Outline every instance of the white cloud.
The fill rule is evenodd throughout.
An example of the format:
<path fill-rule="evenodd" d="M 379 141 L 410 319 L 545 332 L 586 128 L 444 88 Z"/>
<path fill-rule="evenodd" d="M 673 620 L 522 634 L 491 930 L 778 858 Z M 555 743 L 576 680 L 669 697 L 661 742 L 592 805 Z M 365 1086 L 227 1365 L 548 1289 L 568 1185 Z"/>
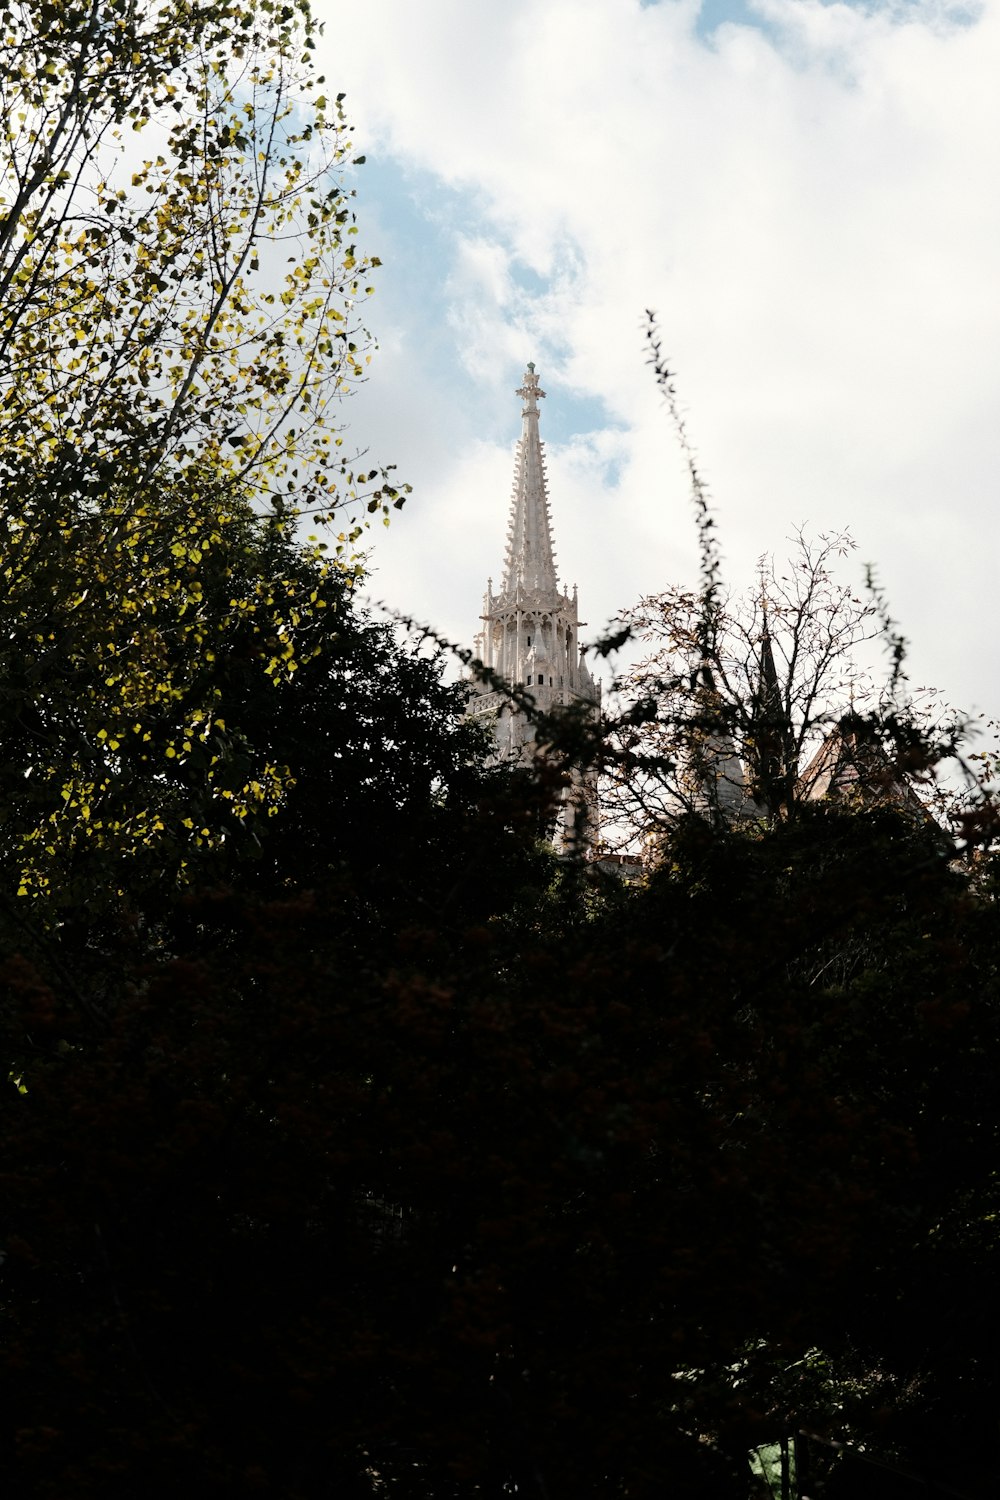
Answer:
<path fill-rule="evenodd" d="M 697 36 L 693 5 L 615 0 L 509 0 L 502 6 L 471 6 L 458 0 L 371 0 L 356 36 L 332 37 L 328 70 L 348 92 L 365 141 L 461 192 L 473 222 L 455 233 L 445 262 L 431 268 L 427 297 L 440 300 L 455 349 L 447 401 L 435 404 L 433 374 L 420 371 L 420 438 L 408 448 L 423 509 L 384 548 L 386 582 L 404 589 L 416 580 L 451 632 L 461 630 L 471 572 L 477 612 L 482 534 L 492 529 L 498 569 L 518 412 L 510 390 L 524 358 L 537 358 L 552 408 L 567 394 L 601 397 L 624 433 L 596 431 L 549 458 L 559 555 L 571 558 L 592 621 L 694 564 L 684 478 L 643 359 L 642 308 L 656 307 L 702 461 L 713 487 L 730 575 L 749 577 L 758 552 L 780 548 L 795 523 L 854 528 L 864 557 L 877 560 L 896 612 L 914 643 L 914 675 L 935 679 L 956 698 L 1000 708 L 992 681 L 1000 375 L 1000 90 L 1000 5 L 992 0 L 966 25 L 941 3 L 862 9 L 810 0 L 755 0 L 764 29 L 725 24 L 708 40 Z M 395 456 L 399 390 L 376 363 L 367 414 L 380 450 Z M 407 342 L 407 311 L 387 300 L 398 361 L 420 364 Z M 457 423 L 450 408 L 464 368 L 469 397 Z M 496 448 L 500 410 L 507 410 L 508 446 Z M 524 291 L 524 267 L 542 277 L 538 292 Z M 618 466 L 607 482 L 609 446 Z"/>

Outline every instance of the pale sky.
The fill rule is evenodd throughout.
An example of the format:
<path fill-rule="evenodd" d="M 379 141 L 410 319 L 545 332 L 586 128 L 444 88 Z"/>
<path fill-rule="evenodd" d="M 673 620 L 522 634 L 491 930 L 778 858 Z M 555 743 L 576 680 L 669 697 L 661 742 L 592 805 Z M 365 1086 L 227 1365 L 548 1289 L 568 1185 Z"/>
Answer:
<path fill-rule="evenodd" d="M 322 62 L 330 85 L 346 92 L 356 148 L 368 156 L 356 179 L 361 246 L 384 261 L 366 317 L 378 344 L 367 386 L 344 407 L 352 438 L 414 486 L 405 510 L 374 540 L 370 593 L 471 645 L 487 575 L 499 578 L 521 406 L 513 393 L 531 359 L 549 396 L 542 407 L 558 565 L 594 632 L 643 593 L 696 580 L 695 536 L 683 464 L 644 356 L 643 309 L 654 308 L 718 517 L 727 581 L 735 591 L 752 583 L 758 554 L 784 551 L 793 527 L 854 532 L 854 578 L 873 561 L 908 641 L 913 683 L 932 683 L 956 706 L 1000 715 L 997 485 L 1000 455 L 1000 0 L 973 8 L 913 0 L 863 6 L 802 0 L 653 0 L 371 0 L 360 10 L 339 0 L 314 0 L 327 25 Z"/>

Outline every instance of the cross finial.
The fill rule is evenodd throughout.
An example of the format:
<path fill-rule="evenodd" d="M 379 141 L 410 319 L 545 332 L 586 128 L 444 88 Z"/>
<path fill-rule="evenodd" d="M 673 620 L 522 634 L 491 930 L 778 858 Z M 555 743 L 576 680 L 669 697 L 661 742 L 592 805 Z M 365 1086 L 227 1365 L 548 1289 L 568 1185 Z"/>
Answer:
<path fill-rule="evenodd" d="M 524 402 L 522 415 L 526 416 L 530 414 L 537 414 L 538 410 L 537 403 L 537 398 L 544 398 L 546 393 L 540 388 L 538 379 L 533 362 L 529 362 L 524 377 L 523 385 L 515 392 Z"/>

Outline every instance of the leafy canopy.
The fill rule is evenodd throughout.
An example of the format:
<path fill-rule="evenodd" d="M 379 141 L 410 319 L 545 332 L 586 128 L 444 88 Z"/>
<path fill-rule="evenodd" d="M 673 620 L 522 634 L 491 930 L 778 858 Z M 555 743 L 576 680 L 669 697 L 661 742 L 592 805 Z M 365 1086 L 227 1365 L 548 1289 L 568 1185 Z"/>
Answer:
<path fill-rule="evenodd" d="M 250 479 L 274 501 L 331 512 L 342 500 L 338 485 L 355 483 L 325 418 L 362 369 L 355 305 L 372 265 L 353 245 L 357 231 L 343 175 L 351 150 L 340 96 L 331 105 L 311 67 L 315 27 L 304 4 L 97 3 L 23 2 L 0 11 L 0 101 L 6 123 L 0 160 L 0 406 L 4 425 L 0 475 L 18 477 L 25 458 L 42 467 L 76 453 L 81 486 L 114 477 L 134 489 L 195 460 L 235 483 Z"/>
<path fill-rule="evenodd" d="M 3 851 L 22 899 L 53 894 L 54 879 L 71 899 L 79 850 L 98 848 L 125 862 L 161 856 L 183 878 L 186 848 L 219 841 L 236 822 L 267 817 L 280 805 L 288 780 L 284 767 L 250 753 L 219 707 L 218 661 L 249 653 L 275 685 L 300 666 L 302 623 L 329 601 L 289 565 L 266 577 L 244 563 L 270 525 L 282 530 L 302 511 L 330 519 L 363 494 L 371 511 L 402 497 L 375 472 L 353 472 L 331 417 L 363 369 L 365 337 L 355 311 L 376 260 L 359 254 L 347 175 L 352 153 L 341 97 L 329 101 L 311 63 L 316 27 L 304 4 L 97 3 L 25 0 L 0 7 L 0 569 L 0 740 L 7 825 Z M 356 522 L 348 518 L 320 571 L 351 569 Z"/>

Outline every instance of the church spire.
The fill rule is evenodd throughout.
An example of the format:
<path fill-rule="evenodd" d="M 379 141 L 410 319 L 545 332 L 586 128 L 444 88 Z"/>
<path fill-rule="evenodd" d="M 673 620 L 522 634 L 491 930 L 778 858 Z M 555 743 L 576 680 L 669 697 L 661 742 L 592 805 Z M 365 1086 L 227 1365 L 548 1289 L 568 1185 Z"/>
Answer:
<path fill-rule="evenodd" d="M 553 549 L 543 450 L 539 434 L 538 398 L 544 398 L 533 363 L 528 363 L 522 386 L 515 392 L 522 400 L 522 433 L 518 446 L 504 569 L 503 591 L 513 594 L 520 585 L 523 590 L 553 592 L 558 590 Z"/>
<path fill-rule="evenodd" d="M 590 675 L 580 643 L 577 590 L 567 594 L 557 584 L 542 446 L 538 434 L 538 400 L 544 396 L 533 364 L 528 365 L 519 394 L 522 401 L 522 431 L 517 451 L 504 570 L 499 591 L 495 593 L 492 579 L 487 583 L 475 653 L 485 670 L 476 677 L 467 713 L 490 721 L 495 738 L 495 758 L 500 761 L 529 764 L 539 751 L 535 739 L 537 717 L 577 704 L 590 716 L 599 713 L 601 690 Z M 574 770 L 559 812 L 555 843 L 564 850 L 579 849 L 591 835 L 596 809 L 596 772 Z M 504 691 L 507 684 L 525 691 L 528 702 Z"/>

